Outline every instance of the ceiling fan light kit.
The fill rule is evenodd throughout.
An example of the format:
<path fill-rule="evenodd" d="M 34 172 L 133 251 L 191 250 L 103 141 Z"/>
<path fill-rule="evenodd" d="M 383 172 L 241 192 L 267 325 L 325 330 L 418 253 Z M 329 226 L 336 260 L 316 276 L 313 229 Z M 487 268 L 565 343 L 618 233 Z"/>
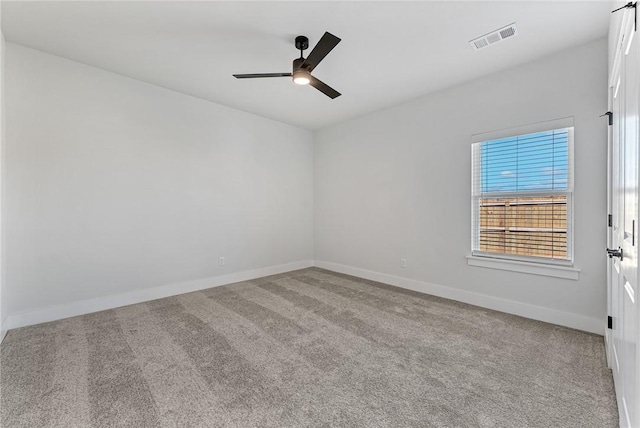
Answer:
<path fill-rule="evenodd" d="M 293 77 L 293 82 L 299 85 L 308 85 L 311 81 L 310 77 L 311 77 L 309 73 L 306 70 L 302 69 L 297 69 L 292 73 Z"/>
<path fill-rule="evenodd" d="M 341 95 L 340 93 L 323 82 L 311 75 L 311 72 L 341 40 L 341 39 L 327 32 L 325 32 L 321 39 L 312 50 L 307 58 L 304 58 L 303 53 L 309 46 L 308 38 L 304 36 L 297 36 L 295 39 L 295 45 L 296 49 L 300 50 L 300 57 L 293 60 L 292 73 L 271 73 L 249 74 L 233 74 L 238 79 L 276 77 L 292 77 L 293 82 L 299 85 L 310 85 L 323 93 L 333 99 Z"/>
<path fill-rule="evenodd" d="M 300 58 L 294 59 L 292 69 L 292 78 L 293 82 L 299 85 L 307 85 L 311 82 L 311 77 L 310 73 L 306 69 L 302 68 L 302 66 L 305 60 L 303 57 L 303 53 L 302 51 L 308 47 L 308 39 L 303 36 L 298 36 L 296 39 L 296 47 L 301 46 L 307 46 L 304 48 L 300 48 L 301 54 Z"/>

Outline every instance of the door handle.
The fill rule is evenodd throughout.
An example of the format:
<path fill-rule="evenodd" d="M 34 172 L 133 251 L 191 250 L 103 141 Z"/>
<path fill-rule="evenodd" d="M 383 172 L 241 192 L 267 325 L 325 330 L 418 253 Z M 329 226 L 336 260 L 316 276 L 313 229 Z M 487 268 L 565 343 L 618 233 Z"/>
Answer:
<path fill-rule="evenodd" d="M 618 250 L 612 249 L 614 250 L 607 248 L 606 250 L 609 257 L 610 258 L 614 257 L 618 257 L 622 262 L 623 258 L 623 251 L 619 246 Z"/>

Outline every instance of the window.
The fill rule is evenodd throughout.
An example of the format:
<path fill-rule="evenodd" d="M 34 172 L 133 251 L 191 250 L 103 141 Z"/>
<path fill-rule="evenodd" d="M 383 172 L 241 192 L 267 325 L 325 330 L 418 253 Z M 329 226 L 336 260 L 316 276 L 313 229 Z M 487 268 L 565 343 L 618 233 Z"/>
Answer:
<path fill-rule="evenodd" d="M 472 177 L 473 181 L 472 200 L 472 255 L 485 256 L 524 261 L 564 264 L 573 262 L 572 239 L 573 164 L 573 126 L 546 128 L 542 130 L 514 135 L 501 136 L 491 139 L 476 136 L 472 148 Z M 545 126 L 561 124 L 556 121 Z"/>

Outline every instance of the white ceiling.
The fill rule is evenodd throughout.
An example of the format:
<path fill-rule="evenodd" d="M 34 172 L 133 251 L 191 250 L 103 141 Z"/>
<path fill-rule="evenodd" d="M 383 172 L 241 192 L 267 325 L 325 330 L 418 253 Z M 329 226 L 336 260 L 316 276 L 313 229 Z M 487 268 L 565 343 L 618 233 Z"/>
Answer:
<path fill-rule="evenodd" d="M 162 1 L 116 2 L 89 1 L 83 2 L 22 2 L 2 1 L 2 28 L 7 41 L 44 51 L 208 100 L 308 129 L 316 129 L 401 102 L 605 36 L 609 21 L 611 1 L 564 2 L 544 2 L 501 1 L 497 2 L 362 2 L 172 2 Z M 232 73 L 290 72 L 291 62 L 298 54 L 293 44 L 294 37 L 300 34 L 308 36 L 312 48 L 326 30 L 343 39 L 314 71 L 314 75 L 342 93 L 342 97 L 332 100 L 310 87 L 299 87 L 286 78 L 235 80 Z M 519 35 L 477 52 L 472 50 L 467 41 L 513 22 L 517 23 Z"/>

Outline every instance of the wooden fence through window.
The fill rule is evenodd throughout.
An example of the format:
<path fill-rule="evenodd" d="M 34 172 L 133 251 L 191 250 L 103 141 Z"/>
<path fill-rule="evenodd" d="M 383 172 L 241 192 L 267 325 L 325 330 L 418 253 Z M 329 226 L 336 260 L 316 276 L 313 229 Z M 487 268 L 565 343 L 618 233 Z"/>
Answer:
<path fill-rule="evenodd" d="M 480 198 L 479 220 L 480 232 L 479 250 L 485 252 L 563 259 L 567 259 L 567 201 L 566 196 L 541 196 L 536 197 L 500 198 Z"/>

